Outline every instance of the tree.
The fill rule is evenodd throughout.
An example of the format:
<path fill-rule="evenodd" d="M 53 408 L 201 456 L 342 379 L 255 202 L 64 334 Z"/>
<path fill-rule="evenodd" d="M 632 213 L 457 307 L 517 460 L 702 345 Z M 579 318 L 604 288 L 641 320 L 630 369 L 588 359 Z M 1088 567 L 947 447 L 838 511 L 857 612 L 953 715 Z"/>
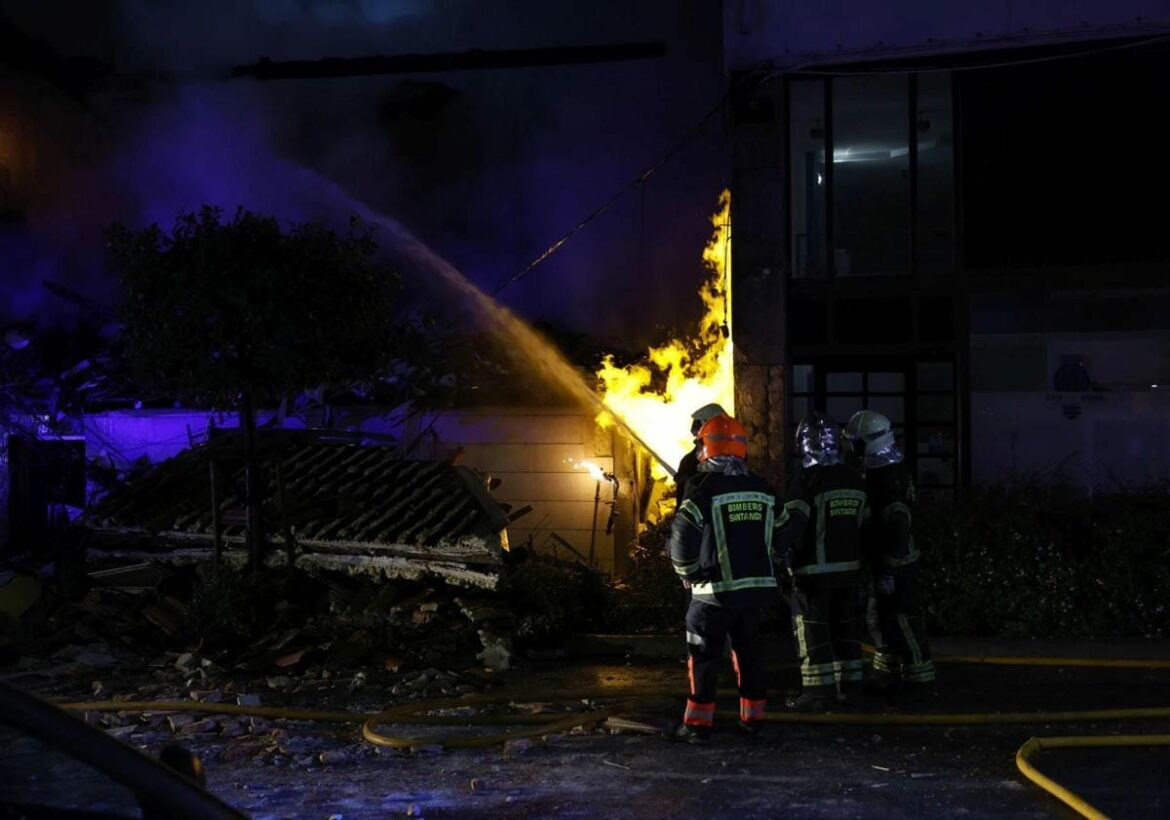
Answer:
<path fill-rule="evenodd" d="M 136 231 L 117 224 L 108 230 L 110 262 L 122 285 L 125 352 L 132 373 L 142 385 L 180 399 L 238 411 L 246 446 L 249 562 L 254 571 L 262 565 L 264 545 L 256 438 L 256 412 L 261 403 L 278 401 L 307 388 L 340 386 L 372 380 L 396 356 L 400 340 L 395 311 L 400 280 L 377 258 L 372 229 L 354 217 L 344 235 L 315 223 L 300 223 L 283 230 L 277 220 L 241 209 L 227 222 L 219 209 L 205 206 L 196 214 L 180 214 L 169 236 L 154 225 Z"/>

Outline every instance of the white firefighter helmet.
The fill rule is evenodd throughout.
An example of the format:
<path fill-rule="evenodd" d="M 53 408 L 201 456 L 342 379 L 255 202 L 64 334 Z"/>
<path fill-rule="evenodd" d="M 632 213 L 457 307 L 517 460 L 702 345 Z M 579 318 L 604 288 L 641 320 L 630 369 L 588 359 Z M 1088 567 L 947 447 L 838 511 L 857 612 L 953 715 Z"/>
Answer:
<path fill-rule="evenodd" d="M 896 445 L 894 432 L 890 420 L 882 414 L 872 410 L 861 410 L 852 415 L 845 427 L 845 433 L 853 445 L 855 453 L 862 458 L 866 467 L 877 467 L 902 461 L 902 454 Z"/>
<path fill-rule="evenodd" d="M 710 403 L 701 407 L 692 413 L 692 423 L 691 432 L 693 436 L 696 435 L 706 422 L 716 417 L 729 415 L 723 407 L 717 403 Z"/>

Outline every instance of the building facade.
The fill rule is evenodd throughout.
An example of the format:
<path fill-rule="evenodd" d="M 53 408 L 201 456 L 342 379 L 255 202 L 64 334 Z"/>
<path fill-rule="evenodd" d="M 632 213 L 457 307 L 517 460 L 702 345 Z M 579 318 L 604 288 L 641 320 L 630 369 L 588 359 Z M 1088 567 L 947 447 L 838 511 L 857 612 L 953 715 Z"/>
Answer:
<path fill-rule="evenodd" d="M 782 429 L 756 457 L 785 473 L 795 424 L 813 408 L 842 421 L 864 406 L 891 417 L 922 487 L 940 491 L 1026 476 L 1059 477 L 1093 490 L 1156 483 L 1170 478 L 1170 304 L 1170 208 L 1162 197 L 1147 196 L 1170 183 L 1170 161 L 1155 148 L 1170 127 L 1170 15 L 1160 3 L 1011 4 L 994 10 L 912 2 L 834 4 L 832 13 L 793 3 L 728 2 L 724 38 L 731 88 L 738 403 L 752 424 Z"/>

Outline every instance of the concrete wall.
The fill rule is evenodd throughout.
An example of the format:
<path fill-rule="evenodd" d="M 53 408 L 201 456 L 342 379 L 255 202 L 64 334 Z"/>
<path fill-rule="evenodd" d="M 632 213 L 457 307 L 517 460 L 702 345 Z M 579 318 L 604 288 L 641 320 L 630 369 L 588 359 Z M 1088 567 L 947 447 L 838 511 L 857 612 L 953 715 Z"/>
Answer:
<path fill-rule="evenodd" d="M 785 462 L 786 396 L 786 292 L 788 251 L 785 246 L 786 182 L 784 175 L 784 85 L 775 81 L 741 95 L 733 101 L 732 242 L 732 305 L 735 348 L 736 413 L 749 429 L 749 457 L 752 467 L 780 486 Z"/>
<path fill-rule="evenodd" d="M 995 483 L 1017 475 L 1050 475 L 1055 473 L 1090 490 L 1105 490 L 1170 481 L 1170 331 L 1140 333 L 1063 333 L 982 335 L 972 336 L 972 385 L 971 406 L 972 480 L 976 483 Z M 1053 378 L 1064 357 L 1072 356 L 1082 361 L 1094 389 L 1081 393 L 1058 392 Z"/>
<path fill-rule="evenodd" d="M 574 552 L 557 543 L 553 533 L 568 542 L 580 555 L 588 557 L 592 539 L 596 566 L 606 572 L 622 572 L 625 548 L 633 536 L 633 503 L 637 488 L 629 446 L 609 432 L 598 429 L 591 416 L 569 409 L 491 408 L 452 412 L 421 418 L 412 422 L 424 436 L 417 452 L 428 457 L 447 458 L 462 448 L 459 462 L 501 480 L 492 495 L 516 510 L 529 505 L 533 509 L 509 527 L 509 541 L 514 546 L 531 544 L 537 551 L 575 560 Z M 607 482 L 601 485 L 601 498 L 594 530 L 594 498 L 598 483 L 575 464 L 586 459 L 619 476 L 619 517 L 612 535 L 604 534 L 613 487 Z"/>
<path fill-rule="evenodd" d="M 1037 392 L 973 392 L 972 397 L 972 481 L 977 484 L 998 483 L 1015 477 L 1060 478 L 1092 491 L 1108 491 L 1170 482 L 1170 389 L 1080 394 Z"/>
<path fill-rule="evenodd" d="M 728 0 L 724 4 L 724 35 L 725 59 L 729 70 L 740 70 L 768 62 L 778 67 L 859 57 L 972 49 L 1027 42 L 1064 41 L 1156 32 L 1170 27 L 1170 9 L 1163 0 L 1120 0 L 1108 4 L 1097 0 L 1003 0 L 991 4 L 956 0 L 888 0 L 879 4 L 865 0 L 833 0 L 816 4 L 794 0 Z"/>

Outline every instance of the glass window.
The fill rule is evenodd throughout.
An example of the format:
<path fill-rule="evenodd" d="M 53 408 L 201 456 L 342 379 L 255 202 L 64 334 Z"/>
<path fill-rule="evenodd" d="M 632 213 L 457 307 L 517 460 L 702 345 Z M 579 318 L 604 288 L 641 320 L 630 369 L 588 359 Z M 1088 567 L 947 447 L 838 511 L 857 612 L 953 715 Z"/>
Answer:
<path fill-rule="evenodd" d="M 917 451 L 920 457 L 926 457 L 937 454 L 946 455 L 955 455 L 955 433 L 952 427 L 936 427 L 922 426 L 918 428 L 917 439 Z"/>
<path fill-rule="evenodd" d="M 792 400 L 792 415 L 790 421 L 797 422 L 806 417 L 814 408 L 814 396 L 795 396 Z"/>
<path fill-rule="evenodd" d="M 953 421 L 954 415 L 954 396 L 949 395 L 920 395 L 917 400 L 918 418 L 920 423 Z"/>
<path fill-rule="evenodd" d="M 918 74 L 916 130 L 917 144 L 917 262 L 919 271 L 926 276 L 947 275 L 954 269 L 954 172 L 953 125 L 950 75 L 944 73 Z"/>
<path fill-rule="evenodd" d="M 953 363 L 948 361 L 927 361 L 917 363 L 918 390 L 922 391 L 943 390 L 951 390 L 954 386 L 954 370 Z"/>
<path fill-rule="evenodd" d="M 863 375 L 859 372 L 831 372 L 826 375 L 826 385 L 828 393 L 860 393 L 863 388 Z"/>
<path fill-rule="evenodd" d="M 826 401 L 826 412 L 839 424 L 845 424 L 854 412 L 862 409 L 863 401 L 860 395 L 853 396 L 829 396 Z"/>
<path fill-rule="evenodd" d="M 825 193 L 826 189 L 825 144 L 824 80 L 794 81 L 789 85 L 791 206 L 792 275 L 797 278 L 823 276 L 825 272 Z"/>
<path fill-rule="evenodd" d="M 904 422 L 904 413 L 905 401 L 902 396 L 870 396 L 867 401 L 867 407 L 889 418 L 892 424 L 898 424 Z"/>
<path fill-rule="evenodd" d="M 909 90 L 907 74 L 844 77 L 832 80 L 833 120 L 832 192 L 833 196 L 833 271 L 837 276 L 905 274 L 909 272 Z"/>
<path fill-rule="evenodd" d="M 900 372 L 871 372 L 868 377 L 868 392 L 902 392 L 904 389 L 904 374 Z"/>
<path fill-rule="evenodd" d="M 906 364 L 915 370 L 896 369 L 897 363 L 878 364 L 881 369 L 849 371 L 831 369 L 841 364 L 827 363 L 793 365 L 791 372 L 793 381 L 786 432 L 791 441 L 798 423 L 811 412 L 822 410 L 840 424 L 845 424 L 852 415 L 863 408 L 874 410 L 890 419 L 898 442 L 906 454 L 914 471 L 927 486 L 949 490 L 955 486 L 959 445 L 955 423 L 957 407 L 954 389 L 955 376 L 953 362 L 934 360 Z M 919 382 L 917 392 L 906 393 L 914 385 L 915 374 Z"/>
<path fill-rule="evenodd" d="M 815 392 L 815 369 L 813 365 L 794 365 L 792 371 L 792 390 L 793 394 L 811 393 Z"/>

